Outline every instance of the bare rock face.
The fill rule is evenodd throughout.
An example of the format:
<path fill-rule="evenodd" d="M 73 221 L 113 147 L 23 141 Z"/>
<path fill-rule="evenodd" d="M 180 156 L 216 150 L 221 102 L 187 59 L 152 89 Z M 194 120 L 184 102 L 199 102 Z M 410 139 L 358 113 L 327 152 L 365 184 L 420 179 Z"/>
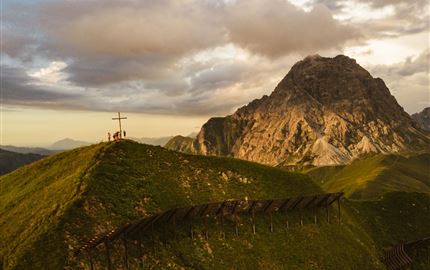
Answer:
<path fill-rule="evenodd" d="M 425 148 L 430 146 L 430 135 L 418 126 L 396 101 L 381 78 L 374 78 L 353 59 L 340 55 L 333 58 L 327 58 L 316 55 L 308 57 L 294 65 L 286 76 L 277 86 L 270 96 L 264 96 L 239 109 L 232 115 L 222 118 L 213 118 L 204 124 L 199 134 L 192 144 L 185 142 L 187 152 L 206 155 L 230 156 L 275 166 L 304 165 L 322 166 L 326 165 L 345 164 L 360 156 L 375 153 L 388 153 Z M 181 144 L 176 141 L 176 146 Z"/>
<path fill-rule="evenodd" d="M 421 128 L 425 130 L 430 131 L 430 107 L 428 107 L 419 113 L 416 113 L 411 116 L 413 120 L 417 122 Z"/>

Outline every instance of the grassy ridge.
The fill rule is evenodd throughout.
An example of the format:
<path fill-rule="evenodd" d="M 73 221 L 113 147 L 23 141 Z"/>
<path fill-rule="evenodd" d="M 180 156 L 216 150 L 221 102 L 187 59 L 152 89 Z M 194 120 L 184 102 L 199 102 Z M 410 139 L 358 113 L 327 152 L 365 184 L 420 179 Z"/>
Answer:
<path fill-rule="evenodd" d="M 0 247 L 0 252 L 4 258 L 6 269 L 79 269 L 79 261 L 72 255 L 74 247 L 80 246 L 80 241 L 89 239 L 95 234 L 109 230 L 121 224 L 168 208 L 236 198 L 280 198 L 321 192 L 320 188 L 304 175 L 235 159 L 186 155 L 161 148 L 124 141 L 119 143 L 101 144 L 66 152 L 41 161 L 0 178 L 0 183 L 6 187 L 0 190 L 1 205 L 0 218 L 0 235 L 5 244 Z M 156 240 L 157 254 L 147 250 L 146 263 L 150 266 L 162 269 L 210 269 L 231 268 L 248 269 L 252 268 L 281 269 L 286 265 L 291 269 L 380 269 L 378 249 L 365 231 L 359 227 L 345 208 L 343 225 L 313 225 L 285 230 L 284 217 L 275 216 L 275 232 L 270 234 L 265 217 L 257 218 L 257 235 L 252 235 L 249 226 L 249 220 L 243 219 L 240 229 L 242 235 L 237 238 L 228 233 L 230 237 L 225 240 L 215 235 L 207 241 L 199 235 L 193 243 L 186 237 L 181 237 L 176 241 L 163 244 Z M 119 270 L 123 267 L 119 252 L 112 256 Z M 101 254 L 95 259 L 98 265 L 103 267 L 104 259 Z M 181 234 L 186 235 L 188 228 L 182 228 Z M 130 247 L 130 253 L 135 253 L 137 249 Z M 131 261 L 137 266 L 136 258 Z"/>
<path fill-rule="evenodd" d="M 430 194 L 430 153 L 402 155 L 398 154 L 385 155 L 381 154 L 360 160 L 356 160 L 352 164 L 343 166 L 338 166 L 318 167 L 307 170 L 306 173 L 326 191 L 344 190 L 347 196 L 353 199 L 361 199 L 365 200 L 377 198 L 383 194 L 394 191 L 419 192 Z"/>

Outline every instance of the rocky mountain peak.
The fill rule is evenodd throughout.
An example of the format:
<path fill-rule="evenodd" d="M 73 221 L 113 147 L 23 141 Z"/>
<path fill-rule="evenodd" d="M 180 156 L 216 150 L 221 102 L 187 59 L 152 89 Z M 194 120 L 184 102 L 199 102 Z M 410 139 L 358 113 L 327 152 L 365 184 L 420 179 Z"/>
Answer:
<path fill-rule="evenodd" d="M 187 142 L 190 152 L 208 155 L 226 155 L 272 165 L 324 165 L 345 164 L 358 157 L 373 153 L 388 153 L 429 146 L 430 136 L 418 126 L 396 101 L 382 79 L 373 77 L 353 59 L 343 55 L 331 58 L 312 55 L 296 63 L 276 87 L 271 95 L 262 97 L 237 110 L 233 115 L 222 118 L 211 119 L 205 124 L 194 142 Z"/>

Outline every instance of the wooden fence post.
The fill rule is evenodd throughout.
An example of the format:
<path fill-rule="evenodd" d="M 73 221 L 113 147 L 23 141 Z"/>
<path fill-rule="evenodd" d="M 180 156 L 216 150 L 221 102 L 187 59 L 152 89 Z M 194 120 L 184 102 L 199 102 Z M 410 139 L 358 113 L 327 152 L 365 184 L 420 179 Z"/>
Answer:
<path fill-rule="evenodd" d="M 107 240 L 104 241 L 106 256 L 108 270 L 112 270 L 112 267 L 110 255 L 109 245 Z"/>

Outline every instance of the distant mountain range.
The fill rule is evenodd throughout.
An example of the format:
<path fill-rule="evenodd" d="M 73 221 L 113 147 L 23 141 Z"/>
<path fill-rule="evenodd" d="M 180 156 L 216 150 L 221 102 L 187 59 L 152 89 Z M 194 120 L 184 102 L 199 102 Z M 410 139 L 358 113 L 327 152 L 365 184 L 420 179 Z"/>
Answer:
<path fill-rule="evenodd" d="M 167 148 L 184 152 L 207 155 L 229 156 L 275 166 L 317 166 L 347 164 L 355 159 L 366 155 L 380 153 L 392 153 L 430 148 L 430 133 L 423 130 L 403 109 L 391 94 L 382 79 L 373 77 L 353 59 L 342 55 L 330 59 L 316 55 L 307 57 L 294 65 L 285 77 L 277 86 L 270 96 L 264 96 L 237 110 L 233 115 L 217 118 L 212 118 L 204 124 L 196 139 L 175 137 L 166 144 Z"/>
<path fill-rule="evenodd" d="M 20 167 L 40 159 L 44 157 L 43 155 L 35 154 L 27 154 L 11 152 L 3 149 L 0 149 L 0 175 L 2 175 L 10 172 Z"/>
<path fill-rule="evenodd" d="M 55 142 L 49 146 L 45 147 L 25 147 L 9 145 L 0 145 L 0 149 L 2 149 L 11 152 L 22 154 L 36 154 L 40 155 L 45 156 L 51 155 L 62 151 L 84 146 L 87 146 L 92 144 L 91 142 L 81 141 L 69 138 L 65 138 Z M 173 136 L 167 136 L 163 137 L 144 137 L 140 138 L 132 137 L 127 138 L 140 143 L 158 146 L 164 146 L 167 142 L 173 138 Z M 187 138 L 195 138 L 198 133 L 192 133 L 187 136 Z"/>
<path fill-rule="evenodd" d="M 88 142 L 80 141 L 69 138 L 65 138 L 65 139 L 60 140 L 52 144 L 49 148 L 53 150 L 66 150 L 89 145 L 92 143 Z"/>
<path fill-rule="evenodd" d="M 0 145 L 0 148 L 8 151 L 17 153 L 26 154 L 32 153 L 33 154 L 46 155 L 50 155 L 59 152 L 59 151 L 50 150 L 45 148 L 37 147 L 21 147 L 9 145 Z"/>

